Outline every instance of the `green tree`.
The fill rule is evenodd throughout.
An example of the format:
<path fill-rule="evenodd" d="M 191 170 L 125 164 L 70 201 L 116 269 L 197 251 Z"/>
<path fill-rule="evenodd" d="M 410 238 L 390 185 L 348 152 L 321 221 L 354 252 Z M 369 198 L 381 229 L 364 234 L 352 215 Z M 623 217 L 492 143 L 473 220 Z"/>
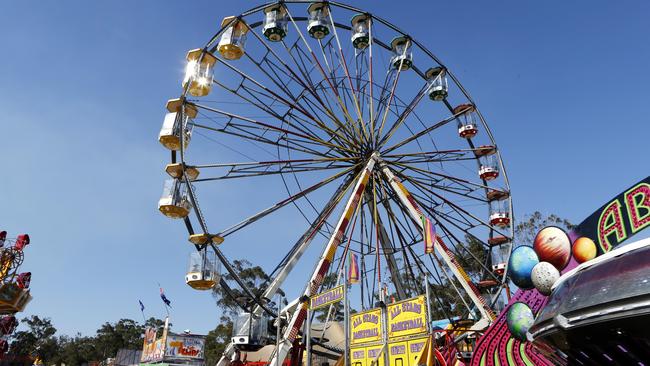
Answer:
<path fill-rule="evenodd" d="M 523 220 L 519 221 L 515 227 L 515 246 L 526 245 L 532 245 L 536 234 L 542 229 L 547 226 L 556 226 L 568 231 L 572 230 L 576 226 L 568 220 L 560 217 L 554 214 L 551 214 L 547 216 L 537 211 L 533 213 L 525 216 Z"/>
<path fill-rule="evenodd" d="M 21 356 L 37 356 L 46 363 L 55 360 L 59 352 L 60 346 L 58 340 L 55 336 L 57 330 L 56 329 L 49 318 L 41 318 L 35 315 L 21 320 L 21 322 L 27 326 L 28 330 L 17 331 L 12 337 L 10 352 L 11 354 Z"/>
<path fill-rule="evenodd" d="M 96 331 L 96 344 L 97 348 L 101 353 L 102 359 L 114 356 L 120 348 L 137 349 L 142 347 L 144 327 L 133 320 L 129 319 L 121 319 L 115 323 L 106 322 Z"/>
<path fill-rule="evenodd" d="M 224 275 L 224 279 L 230 285 L 232 293 L 232 297 L 228 295 L 222 286 L 215 286 L 213 290 L 213 295 L 217 305 L 226 315 L 232 318 L 238 314 L 241 310 L 240 305 L 242 302 L 246 303 L 250 302 L 249 296 L 242 290 L 231 275 L 228 273 Z M 269 276 L 265 272 L 260 266 L 253 266 L 248 260 L 239 259 L 232 262 L 233 267 L 238 276 L 242 281 L 253 293 L 258 299 L 263 293 L 264 289 L 262 285 L 270 280 Z"/>
<path fill-rule="evenodd" d="M 209 332 L 206 337 L 204 353 L 205 353 L 206 365 L 213 365 L 217 363 L 224 351 L 226 346 L 230 341 L 233 328 L 233 323 L 230 317 L 225 316 L 221 316 L 220 321 L 216 328 Z"/>

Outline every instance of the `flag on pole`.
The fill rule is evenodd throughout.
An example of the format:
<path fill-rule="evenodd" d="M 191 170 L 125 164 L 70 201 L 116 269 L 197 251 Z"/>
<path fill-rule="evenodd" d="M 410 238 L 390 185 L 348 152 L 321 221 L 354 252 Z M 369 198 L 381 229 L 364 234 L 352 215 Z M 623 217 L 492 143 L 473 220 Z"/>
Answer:
<path fill-rule="evenodd" d="M 139 303 L 141 311 L 142 312 L 144 311 L 145 307 L 141 300 L 139 300 Z"/>
<path fill-rule="evenodd" d="M 171 307 L 171 302 L 166 296 L 161 286 L 160 288 L 160 296 L 162 300 L 165 304 L 167 306 Z"/>
<path fill-rule="evenodd" d="M 358 283 L 359 281 L 359 272 L 358 259 L 356 254 L 352 253 L 351 252 L 349 257 L 348 276 L 348 283 L 353 284 Z"/>
<path fill-rule="evenodd" d="M 423 236 L 425 248 L 425 254 L 429 254 L 434 253 L 434 243 L 436 236 L 436 232 L 435 227 L 431 221 L 428 217 L 422 216 L 423 226 Z"/>

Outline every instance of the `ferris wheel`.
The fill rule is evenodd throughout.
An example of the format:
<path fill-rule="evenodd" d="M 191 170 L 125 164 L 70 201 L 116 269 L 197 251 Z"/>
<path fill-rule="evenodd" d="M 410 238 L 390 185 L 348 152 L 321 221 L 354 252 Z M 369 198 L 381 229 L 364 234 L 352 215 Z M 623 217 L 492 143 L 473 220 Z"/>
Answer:
<path fill-rule="evenodd" d="M 513 236 L 512 207 L 508 180 L 497 145 L 479 108 L 448 67 L 412 36 L 374 14 L 337 2 L 285 1 L 258 6 L 239 15 L 224 18 L 218 30 L 203 46 L 187 52 L 187 66 L 180 96 L 169 101 L 159 140 L 172 156 L 159 209 L 165 216 L 183 220 L 195 248 L 186 280 L 191 287 L 205 291 L 220 285 L 230 294 L 230 283 L 220 278 L 220 266 L 252 300 L 245 310 L 259 316 L 274 313 L 266 305 L 300 261 L 314 263 L 314 271 L 304 276 L 304 287 L 287 316 L 287 323 L 272 365 L 280 365 L 305 319 L 306 297 L 322 291 L 325 278 L 327 287 L 340 283 L 346 260 L 353 254 L 361 267 L 355 306 L 359 309 L 370 308 L 379 297 L 387 295 L 399 300 L 423 293 L 423 281 L 439 289 L 448 289 L 452 295 L 432 302 L 436 314 L 449 319 L 470 319 L 478 330 L 487 327 L 503 300 L 503 289 L 507 287 L 506 270 Z M 267 217 L 292 209 L 298 217 L 287 225 L 305 227 L 294 243 L 274 244 L 281 254 L 262 295 L 252 293 L 219 247 L 237 241 L 238 234 L 253 230 Z M 244 199 L 267 200 L 262 208 L 240 216 L 241 208 L 216 207 L 220 197 L 235 186 Z M 320 257 L 303 256 L 312 242 L 322 241 Z M 432 242 L 429 249 L 422 244 L 427 238 Z"/>

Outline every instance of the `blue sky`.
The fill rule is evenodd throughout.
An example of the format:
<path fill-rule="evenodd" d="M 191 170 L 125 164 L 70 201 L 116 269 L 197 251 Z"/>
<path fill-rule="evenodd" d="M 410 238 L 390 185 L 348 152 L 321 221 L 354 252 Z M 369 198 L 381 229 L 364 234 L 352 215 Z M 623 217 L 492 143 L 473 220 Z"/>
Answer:
<path fill-rule="evenodd" d="M 53 2 L 12 2 L 0 15 L 1 72 L 0 101 L 2 108 L 0 227 L 14 236 L 27 231 L 34 242 L 27 250 L 24 268 L 33 272 L 33 300 L 25 314 L 49 315 L 62 333 L 92 333 L 101 323 L 125 317 L 139 319 L 138 298 L 146 304 L 148 317 L 164 315 L 156 284 L 160 281 L 173 303 L 173 321 L 178 327 L 204 333 L 213 328 L 219 316 L 210 294 L 194 292 L 182 282 L 189 249 L 183 224 L 166 219 L 156 211 L 168 154 L 156 141 L 167 99 L 178 95 L 186 50 L 201 46 L 216 29 L 222 17 L 240 12 L 257 4 L 252 1 L 205 1 L 185 2 L 137 1 L 86 2 L 69 0 Z M 650 5 L 643 1 L 519 2 L 410 2 L 374 2 L 370 11 L 398 25 L 428 47 L 452 69 L 477 102 L 495 135 L 509 172 L 516 214 L 520 215 L 537 210 L 556 213 L 577 222 L 624 188 L 648 175 L 647 147 L 650 129 L 646 114 L 650 96 L 650 44 L 646 39 L 650 31 Z M 250 248 L 242 245 L 226 249 L 235 258 L 246 257 Z M 352 0 L 351 5 L 368 8 L 368 2 Z M 233 197 L 243 192 L 232 186 Z"/>

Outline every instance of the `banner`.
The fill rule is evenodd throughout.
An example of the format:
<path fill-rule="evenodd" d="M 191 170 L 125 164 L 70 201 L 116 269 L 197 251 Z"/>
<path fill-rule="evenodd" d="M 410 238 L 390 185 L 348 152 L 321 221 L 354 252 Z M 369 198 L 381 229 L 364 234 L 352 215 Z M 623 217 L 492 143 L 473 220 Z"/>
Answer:
<path fill-rule="evenodd" d="M 205 337 L 194 335 L 171 335 L 170 333 L 167 337 L 167 346 L 165 350 L 165 359 L 187 359 L 200 360 L 204 358 L 204 353 Z"/>
<path fill-rule="evenodd" d="M 313 310 L 321 308 L 342 300 L 344 296 L 344 285 L 340 285 L 327 291 L 311 296 L 310 301 L 310 309 Z"/>
<path fill-rule="evenodd" d="M 381 315 L 381 309 L 377 308 L 360 313 L 352 314 L 350 316 L 350 343 L 355 344 L 382 341 L 382 337 L 381 326 L 382 328 Z"/>
<path fill-rule="evenodd" d="M 587 237 L 596 243 L 599 255 L 608 252 L 627 239 L 644 229 L 650 227 L 650 176 L 649 176 L 618 195 L 587 218 L 573 230 L 580 236 Z"/>
<path fill-rule="evenodd" d="M 164 346 L 163 339 L 158 339 L 153 342 L 149 344 L 145 343 L 142 354 L 141 359 L 141 363 L 149 363 L 162 362 L 164 355 Z"/>
<path fill-rule="evenodd" d="M 348 279 L 348 283 L 353 284 L 355 284 L 359 282 L 360 278 L 358 259 L 357 255 L 353 253 L 350 253 L 349 258 L 348 275 L 347 273 Z"/>
<path fill-rule="evenodd" d="M 394 338 L 398 338 L 427 332 L 426 300 L 425 296 L 419 296 L 414 298 L 388 305 L 387 309 L 388 315 L 388 335 L 389 339 Z"/>

